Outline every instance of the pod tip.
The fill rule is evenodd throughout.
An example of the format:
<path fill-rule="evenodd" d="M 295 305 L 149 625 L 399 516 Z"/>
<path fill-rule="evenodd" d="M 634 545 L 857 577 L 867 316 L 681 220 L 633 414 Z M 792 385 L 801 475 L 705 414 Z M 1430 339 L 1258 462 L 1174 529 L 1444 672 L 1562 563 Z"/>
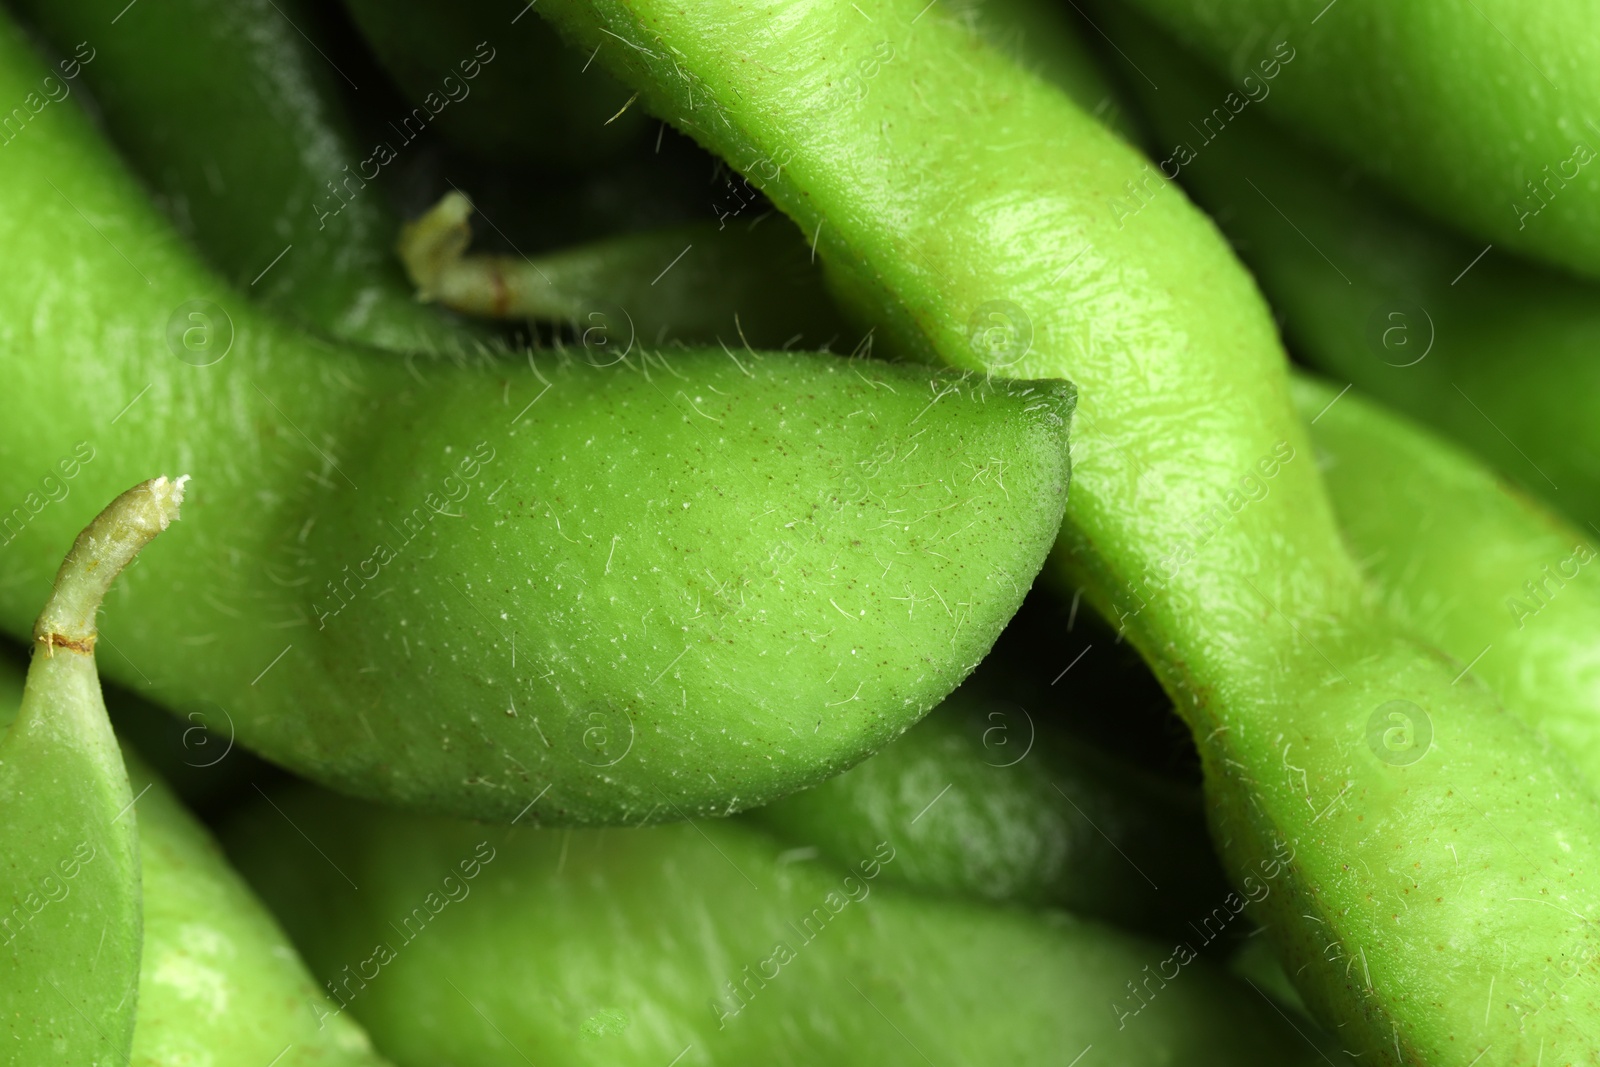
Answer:
<path fill-rule="evenodd" d="M 142 482 L 118 496 L 79 535 L 58 571 L 52 593 L 35 624 L 34 637 L 49 648 L 66 647 L 83 652 L 91 651 L 95 637 L 95 614 L 111 582 L 133 559 L 142 547 L 177 520 L 189 477 L 185 475 L 174 479 L 162 476 Z"/>
<path fill-rule="evenodd" d="M 151 496 L 154 515 L 159 524 L 161 530 L 165 530 L 171 522 L 179 518 L 179 512 L 190 476 L 186 474 L 171 480 L 163 475 L 147 483 Z"/>

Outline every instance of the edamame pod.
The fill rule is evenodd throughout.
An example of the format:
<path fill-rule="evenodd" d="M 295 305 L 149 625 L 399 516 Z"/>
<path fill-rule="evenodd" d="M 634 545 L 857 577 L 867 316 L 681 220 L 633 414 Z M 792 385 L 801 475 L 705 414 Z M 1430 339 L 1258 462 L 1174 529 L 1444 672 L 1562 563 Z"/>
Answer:
<path fill-rule="evenodd" d="M 315 1007 L 321 995 L 281 931 L 241 879 L 222 858 L 214 841 L 138 756 L 125 746 L 121 753 L 136 802 L 143 923 L 137 1010 L 131 1045 L 131 1067 L 167 1067 L 174 1064 L 205 1063 L 213 1067 L 259 1067 L 282 1054 L 274 1067 L 380 1067 L 366 1036 L 350 1019 L 338 1019 L 319 1029 Z M 0 730 L 15 719 L 23 692 L 22 674 L 0 659 Z"/>
<path fill-rule="evenodd" d="M 885 874 L 913 847 L 889 838 L 844 866 L 802 859 L 771 838 L 729 819 L 658 828 L 558 832 L 420 819 L 302 789 L 273 796 L 283 815 L 258 805 L 225 835 L 237 863 L 277 911 L 341 1007 L 364 1022 L 383 1051 L 403 1067 L 450 1063 L 471 1067 L 523 1064 L 637 1067 L 768 1064 L 774 1067 L 921 1062 L 1064 1064 L 1083 1054 L 1126 1066 L 1324 1062 L 1265 1002 L 1181 948 L 1141 939 L 1069 916 L 922 897 L 886 883 Z M 309 831 L 325 861 L 284 820 Z"/>
<path fill-rule="evenodd" d="M 757 225 L 722 228 L 708 224 L 665 227 L 602 239 L 538 256 L 467 254 L 472 206 L 464 194 L 452 192 L 403 229 L 398 251 L 421 299 L 435 301 L 453 310 L 477 316 L 532 319 L 570 325 L 577 336 L 635 336 L 658 345 L 668 340 L 793 348 L 804 340 L 820 347 L 848 332 L 826 290 L 800 233 L 782 216 L 762 218 Z"/>
<path fill-rule="evenodd" d="M 422 2 L 398 6 L 367 0 L 344 0 L 344 5 L 380 61 L 416 106 L 441 109 L 438 123 L 441 133 L 487 159 L 586 168 L 619 151 L 643 132 L 644 114 L 627 108 L 629 93 L 583 55 L 568 50 L 543 20 L 531 16 L 527 4 L 513 0 L 466 0 L 445 4 Z M 504 62 L 482 65 L 480 77 L 468 84 L 457 62 L 472 56 L 480 42 L 492 42 L 495 53 L 507 56 Z"/>
<path fill-rule="evenodd" d="M 119 0 L 23 0 L 18 6 L 68 59 L 6 100 L 43 100 L 39 108 L 12 112 L 21 122 L 0 132 L 8 156 L 36 137 L 47 113 L 62 109 L 79 79 L 92 91 L 109 133 L 178 226 L 236 289 L 335 337 L 400 351 L 465 352 L 477 347 L 475 330 L 416 303 L 390 251 L 397 222 L 377 185 L 385 167 L 429 124 L 430 111 L 396 116 L 401 128 L 379 146 L 360 145 L 340 112 L 335 85 L 350 81 L 316 42 L 317 19 L 294 0 L 197 0 L 129 5 Z M 191 310 L 176 333 L 204 361 L 206 347 L 238 325 L 198 307 Z M 485 53 L 459 57 L 476 65 L 493 60 L 493 45 Z"/>
<path fill-rule="evenodd" d="M 1168 44 L 1147 43 L 1150 31 L 1130 29 L 1118 37 L 1163 84 L 1163 92 L 1144 94 L 1141 101 L 1163 147 L 1157 169 L 1178 172 L 1186 188 L 1222 222 L 1283 317 L 1285 333 L 1299 355 L 1315 367 L 1440 430 L 1580 523 L 1600 520 L 1600 428 L 1591 398 L 1600 390 L 1600 368 L 1592 356 L 1600 336 L 1600 305 L 1593 285 L 1457 238 L 1415 217 L 1364 183 L 1334 175 L 1332 163 L 1297 145 L 1293 137 L 1246 110 L 1222 131 L 1203 138 L 1194 127 L 1230 90 Z"/>
<path fill-rule="evenodd" d="M 0 741 L 0 927 L 6 946 L 0 957 L 0 1033 L 11 1062 L 116 1065 L 127 1064 L 135 1017 L 142 931 L 137 823 L 133 796 L 102 699 L 95 663 L 96 615 L 111 581 L 177 516 L 185 481 L 147 480 L 118 496 L 79 534 L 58 571 L 52 591 L 33 627 L 34 648 L 20 705 Z"/>
<path fill-rule="evenodd" d="M 1202 918 L 1227 891 L 1210 849 L 1197 795 L 1095 752 L 1013 704 L 989 696 L 975 678 L 894 744 L 850 772 L 751 812 L 753 821 L 842 863 L 881 839 L 889 823 L 901 826 L 912 848 L 887 876 L 921 890 L 1056 905 L 1140 927 L 1187 932 L 1185 920 Z M 650 232 L 572 249 L 565 256 L 583 269 L 564 272 L 559 260 L 461 256 L 471 207 L 464 196 L 450 194 L 410 229 L 401 246 L 425 295 L 444 300 L 457 310 L 554 318 L 573 317 L 603 292 L 617 293 L 637 314 L 640 305 L 621 294 L 649 295 L 643 281 L 656 272 L 660 252 L 682 248 L 685 233 L 698 245 L 718 235 L 713 225 Z M 770 293 L 783 289 L 782 260 L 770 254 L 772 241 L 731 243 L 685 286 L 657 299 L 663 321 L 717 310 L 730 321 L 734 312 L 721 301 L 737 292 Z M 808 306 L 789 305 L 804 317 L 828 303 L 814 292 Z M 1093 80 L 1078 88 L 1089 101 L 1106 98 Z M 989 4 L 982 9 L 998 38 L 1006 38 Z M 588 283 L 567 300 L 560 284 Z M 939 815 L 922 820 L 938 804 Z"/>
<path fill-rule="evenodd" d="M 1227 895 L 1228 887 L 1211 851 L 1198 794 L 1103 755 L 1016 704 L 994 698 L 970 682 L 888 748 L 843 775 L 749 813 L 750 819 L 800 846 L 812 846 L 834 863 L 846 865 L 886 837 L 901 843 L 900 861 L 885 870 L 885 878 L 921 891 L 1057 906 L 1081 915 L 1103 917 L 1133 928 L 1188 935 L 1187 919 L 1199 920 Z"/>
<path fill-rule="evenodd" d="M 381 1067 L 387 1062 L 372 1050 L 371 1041 L 351 1017 L 330 1017 L 331 1007 L 280 928 L 240 876 L 229 867 L 209 833 L 179 803 L 166 786 L 125 750 L 132 782 L 139 792 L 139 845 L 144 896 L 144 937 L 139 982 L 138 1017 L 133 1031 L 131 1067 L 162 1067 L 197 1062 L 217 1067 Z"/>
<path fill-rule="evenodd" d="M 540 6 L 582 48 L 619 36 L 629 46 L 599 53 L 648 106 L 765 183 L 766 192 L 817 242 L 840 296 L 909 352 L 1001 373 L 1070 375 L 1082 391 L 1074 489 L 1063 530 L 1065 575 L 1142 650 L 1194 733 L 1205 768 L 1213 831 L 1237 886 L 1260 895 L 1263 920 L 1318 1017 L 1342 1025 L 1341 1040 L 1373 1061 L 1467 1064 L 1491 1047 L 1531 1059 L 1542 1044 L 1576 1060 L 1600 1056 L 1600 1010 L 1577 997 L 1545 1009 L 1554 963 L 1600 955 L 1600 810 L 1575 773 L 1480 687 L 1451 686 L 1460 666 L 1418 642 L 1378 610 L 1343 545 L 1289 396 L 1284 360 L 1262 300 L 1214 231 L 1182 197 L 1151 197 L 1131 220 L 1113 208 L 1144 174 L 1138 155 L 1052 89 L 916 0 L 885 0 L 854 12 L 848 0 L 762 5 L 654 0 L 558 1 Z M 1367 746 L 1368 721 L 1396 699 L 1427 706 L 1438 728 L 1429 759 L 1398 767 Z M 1502 907 L 1506 897 L 1565 893 L 1569 910 Z M 1506 998 L 1498 1012 L 1481 1010 L 1491 981 Z M 860 69 L 884 42 L 894 58 Z"/>
<path fill-rule="evenodd" d="M 880 748 L 945 696 L 982 657 L 1041 566 L 1064 507 L 1071 387 L 1061 382 L 1023 383 L 819 356 L 714 351 L 545 353 L 491 368 L 417 367 L 312 341 L 253 311 L 189 260 L 78 114 L 56 108 L 9 147 L 0 179 L 0 323 L 12 405 L 9 431 L 0 443 L 1 621 L 20 632 L 49 579 L 35 561 L 96 495 L 157 459 L 184 462 L 206 485 L 191 509 L 186 558 L 150 560 L 126 584 L 130 621 L 107 630 L 121 654 L 107 666 L 181 712 L 227 710 L 241 743 L 314 779 L 404 806 L 490 818 L 573 823 L 668 819 L 759 804 L 832 775 Z M 197 367 L 161 342 L 173 310 L 191 301 L 227 303 L 235 334 Z M 40 70 L 13 35 L 0 32 L 0 97 L 22 94 Z"/>
<path fill-rule="evenodd" d="M 1317 419 L 1313 432 L 1340 522 L 1392 612 L 1461 662 L 1499 694 L 1509 708 L 1547 734 L 1593 783 L 1600 783 L 1600 580 L 1589 573 L 1597 557 L 1591 538 L 1504 484 L 1478 461 L 1352 393 L 1333 403 L 1339 391 L 1321 382 L 1301 378 L 1295 385 L 1301 413 Z M 1381 740 L 1399 759 L 1420 758 L 1429 744 L 1431 722 L 1412 713 L 1385 723 Z"/>
<path fill-rule="evenodd" d="M 1600 9 L 1581 0 L 1527 4 L 1512 0 L 1342 0 L 1253 0 L 1223 4 L 1188 0 L 1132 0 L 1139 7 L 1241 84 L 1230 101 L 1207 101 L 1216 108 L 1194 117 L 1213 137 L 1250 101 L 1321 142 L 1422 210 L 1504 249 L 1514 249 L 1600 279 L 1600 82 L 1593 75 L 1600 58 Z M 1270 53 L 1271 66 L 1255 69 L 1250 57 Z M 1159 77 L 1148 70 L 1131 78 Z"/>

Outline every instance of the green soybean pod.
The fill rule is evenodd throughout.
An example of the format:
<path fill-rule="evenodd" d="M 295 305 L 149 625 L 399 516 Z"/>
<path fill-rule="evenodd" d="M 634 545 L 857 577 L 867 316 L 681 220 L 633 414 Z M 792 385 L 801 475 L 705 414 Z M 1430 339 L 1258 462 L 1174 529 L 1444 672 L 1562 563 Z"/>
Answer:
<path fill-rule="evenodd" d="M 1225 226 L 1283 318 L 1285 332 L 1298 355 L 1317 368 L 1438 429 L 1580 523 L 1600 520 L 1600 433 L 1591 397 L 1600 389 L 1600 370 L 1591 356 L 1600 333 L 1600 311 L 1592 284 L 1457 237 L 1419 218 L 1366 182 L 1335 174 L 1334 165 L 1255 113 L 1247 110 L 1206 141 L 1194 129 L 1230 90 L 1169 47 L 1148 54 L 1152 74 L 1173 87 L 1144 97 L 1145 110 L 1163 148 L 1158 158 Z M 1132 30 L 1118 39 L 1137 49 L 1143 38 Z"/>
<path fill-rule="evenodd" d="M 1504 483 L 1477 459 L 1353 393 L 1334 402 L 1339 390 L 1306 378 L 1295 383 L 1301 412 L 1318 420 L 1312 430 L 1342 526 L 1392 612 L 1450 654 L 1501 696 L 1509 710 L 1538 726 L 1593 783 L 1600 783 L 1600 664 L 1594 651 L 1600 630 L 1600 582 L 1593 539 Z M 1408 758 L 1427 724 L 1398 721 L 1396 758 Z"/>
<path fill-rule="evenodd" d="M 1043 83 L 925 4 L 892 0 L 853 10 L 845 0 L 747 6 L 705 2 L 686 9 L 653 0 L 560 1 L 540 8 L 581 48 L 620 36 L 627 46 L 599 53 L 646 104 L 764 183 L 767 192 L 816 242 L 839 294 L 897 346 L 925 357 L 1005 373 L 1071 375 L 1082 395 L 1061 573 L 1140 647 L 1194 733 L 1205 768 L 1213 833 L 1238 888 L 1277 884 L 1260 913 L 1312 1007 L 1353 1050 L 1380 1062 L 1469 1063 L 1491 1046 L 1534 1059 L 1541 1044 L 1582 1060 L 1600 1044 L 1600 1024 L 1588 1001 L 1550 999 L 1552 1010 L 1483 1012 L 1490 984 L 1516 973 L 1520 998 L 1566 980 L 1555 960 L 1591 959 L 1597 940 L 1589 915 L 1600 914 L 1600 874 L 1587 858 L 1600 843 L 1600 813 L 1585 786 L 1485 689 L 1450 685 L 1460 668 L 1377 610 L 1357 566 L 1345 551 L 1289 393 L 1284 360 L 1262 300 L 1214 231 L 1181 196 L 1151 196 L 1132 219 L 1114 205 L 1149 174 L 1134 151 Z M 1367 745 L 1368 722 L 1396 700 L 1426 706 L 1436 726 L 1429 758 L 1400 767 Z M 1530 893 L 1567 892 L 1570 910 L 1490 904 Z M 1396 913 L 1398 899 L 1431 902 Z"/>
<path fill-rule="evenodd" d="M 126 754 L 134 789 L 143 791 L 138 802 L 141 872 L 144 891 L 144 934 L 139 981 L 139 1007 L 133 1033 L 131 1067 L 156 1067 L 193 1062 L 225 1067 L 382 1067 L 387 1062 L 372 1049 L 370 1039 L 352 1019 L 334 1016 L 324 991 L 317 987 L 285 935 L 242 878 L 227 864 L 213 838 L 134 755 Z"/>
<path fill-rule="evenodd" d="M 753 820 L 841 863 L 872 845 L 891 822 L 904 825 L 913 849 L 887 875 L 914 888 L 993 899 L 1048 903 L 1142 927 L 1185 931 L 1188 918 L 1203 918 L 1229 892 L 1210 850 L 1197 796 L 1135 768 L 1122 766 L 1032 717 L 1024 707 L 985 695 L 982 688 L 959 691 L 893 745 L 850 772 L 750 813 Z M 664 325 L 735 323 L 732 301 L 743 293 L 782 294 L 784 306 L 801 318 L 826 318 L 829 303 L 823 295 L 786 286 L 786 275 L 806 251 L 792 228 L 726 244 L 681 285 L 652 298 L 647 280 L 689 239 L 696 247 L 718 240 L 714 224 L 648 231 L 573 247 L 556 257 L 463 257 L 471 205 L 453 192 L 410 228 L 400 247 L 425 295 L 469 313 L 580 320 L 580 311 L 610 291 L 632 311 L 632 326 L 650 333 L 640 303 L 625 294 L 642 295 Z M 1076 49 L 1054 63 L 1085 107 L 1109 97 L 1077 40 L 1042 12 L 986 2 L 971 11 L 999 42 L 1021 47 L 1013 38 L 1044 33 L 1047 40 L 1072 42 Z M 1004 16 L 1031 16 L 1033 20 L 1009 27 Z M 936 800 L 940 815 L 922 821 Z M 740 330 L 760 328 L 740 317 Z"/>
<path fill-rule="evenodd" d="M 460 353 L 477 347 L 473 330 L 415 302 L 390 252 L 397 222 L 377 184 L 383 170 L 420 130 L 395 135 L 386 155 L 360 143 L 341 113 L 336 87 L 350 79 L 307 32 L 320 37 L 313 11 L 292 0 L 181 0 L 175 3 L 125 5 L 111 0 L 23 0 L 20 9 L 66 58 L 9 100 L 45 99 L 46 106 L 0 133 L 9 155 L 41 133 L 31 128 L 86 85 L 116 145 L 157 195 L 169 215 L 234 287 L 332 336 L 394 350 Z M 196 310 L 180 334 L 201 349 L 229 324 Z"/>
<path fill-rule="evenodd" d="M 108 674 L 136 682 L 179 713 L 222 705 L 243 745 L 321 782 L 404 806 L 489 818 L 617 823 L 741 809 L 817 782 L 877 750 L 941 700 L 983 656 L 1044 561 L 1064 507 L 1072 387 L 1060 381 L 1025 383 L 816 355 L 591 348 L 543 353 L 490 368 L 421 367 L 310 340 L 231 296 L 185 254 L 78 113 L 62 108 L 40 115 L 0 169 L 0 322 L 13 408 L 0 451 L 4 573 L 0 620 L 23 633 L 50 577 L 35 561 L 81 521 L 81 505 L 158 459 L 196 470 L 206 489 L 191 505 L 186 558 L 149 560 L 127 581 L 128 622 L 109 628 Z M 197 367 L 161 342 L 174 310 L 194 301 L 226 302 L 234 333 Z M 0 96 L 23 93 L 40 71 L 13 33 L 0 32 Z"/>
<path fill-rule="evenodd" d="M 729 819 L 642 829 L 545 831 L 416 818 L 303 789 L 273 794 L 282 815 L 261 804 L 235 821 L 224 836 L 233 857 L 287 926 L 341 1006 L 365 1024 L 382 1050 L 402 1067 L 448 1062 L 466 1067 L 536 1063 L 554 1065 L 772 1065 L 943 1062 L 1068 1063 L 1077 1055 L 1136 1067 L 1159 1064 L 1322 1063 L 1322 1059 L 1261 1000 L 1182 948 L 1135 937 L 1065 915 L 927 898 L 888 884 L 886 874 L 912 847 L 891 838 L 844 865 L 805 860 L 776 840 Z M 286 814 L 359 889 L 349 884 L 290 827 Z"/>
<path fill-rule="evenodd" d="M 349 1018 L 328 1019 L 324 1026 L 317 1006 L 325 1001 L 282 932 L 237 873 L 228 866 L 213 839 L 138 756 L 124 746 L 121 754 L 137 804 L 138 858 L 142 891 L 143 937 L 139 960 L 137 1009 L 128 1064 L 139 1067 L 202 1063 L 215 1067 L 260 1067 L 278 1057 L 275 1067 L 382 1067 L 365 1034 Z M 0 729 L 15 719 L 23 692 L 22 674 L 0 659 Z M 62 883 L 71 890 L 76 878 Z"/>
<path fill-rule="evenodd" d="M 1198 793 L 1104 755 L 1021 705 L 995 697 L 970 681 L 888 748 L 844 774 L 751 812 L 746 817 L 799 846 L 815 848 L 830 861 L 846 865 L 889 837 L 901 845 L 899 860 L 884 871 L 885 878 L 921 891 L 1051 906 L 1162 934 L 1191 935 L 1187 920 L 1201 920 L 1231 892 L 1212 852 Z"/>
<path fill-rule="evenodd" d="M 344 5 L 370 47 L 416 108 L 438 114 L 438 128 L 448 137 L 486 159 L 568 167 L 592 166 L 621 150 L 643 133 L 644 113 L 627 109 L 628 93 L 583 54 L 568 50 L 549 26 L 516 0 L 473 0 L 445 5 L 421 3 L 400 7 L 364 0 L 344 0 Z M 480 63 L 479 46 L 485 44 L 500 62 Z"/>
<path fill-rule="evenodd" d="M 1503 249 L 1515 249 L 1596 279 L 1600 274 L 1600 86 L 1592 74 L 1600 57 L 1600 10 L 1583 1 L 1526 5 L 1512 0 L 1420 0 L 1401 4 L 1370 0 L 1253 0 L 1225 5 L 1186 0 L 1132 0 L 1141 9 L 1205 57 L 1215 71 L 1227 73 L 1266 110 L 1321 143 L 1422 210 Z"/>
<path fill-rule="evenodd" d="M 629 336 L 658 345 L 670 340 L 789 348 L 825 346 L 850 332 L 831 300 L 802 236 L 786 218 L 769 216 L 752 225 L 685 224 L 616 235 L 533 256 L 467 253 L 473 207 L 465 195 L 454 191 L 403 230 L 398 250 L 420 297 L 468 315 L 536 320 L 568 325 L 580 341 L 602 334 L 624 344 Z"/>
<path fill-rule="evenodd" d="M 0 925 L 6 948 L 0 964 L 0 1027 L 12 1062 L 126 1063 L 135 1019 L 142 925 L 137 823 L 133 796 L 104 705 L 95 663 L 96 614 L 111 583 L 145 545 L 176 519 L 185 481 L 147 480 L 117 497 L 75 539 L 33 628 L 34 649 L 19 707 L 0 740 Z"/>

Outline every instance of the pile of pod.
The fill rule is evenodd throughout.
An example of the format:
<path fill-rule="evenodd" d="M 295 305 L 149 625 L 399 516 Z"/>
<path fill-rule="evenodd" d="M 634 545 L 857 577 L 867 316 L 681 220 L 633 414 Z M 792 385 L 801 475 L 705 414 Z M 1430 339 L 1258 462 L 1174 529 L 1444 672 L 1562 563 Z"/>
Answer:
<path fill-rule="evenodd" d="M 1600 1061 L 1600 566 L 1600 481 L 1588 349 L 1600 336 L 1600 137 L 1594 12 L 1496 3 L 1137 0 L 1062 11 L 1041 0 L 741 3 L 644 0 L 307 5 L 281 0 L 16 0 L 0 19 L 0 336 L 9 389 L 0 447 L 0 624 L 33 654 L 0 682 L 0 1035 L 12 1063 L 257 1065 L 1232 1064 L 1572 1064 Z M 178 729 L 140 732 L 100 675 L 177 715 Z M 1172 772 L 1170 722 L 1192 738 L 1190 774 Z M 1165 695 L 1154 726 L 1133 708 L 1152 677 Z"/>

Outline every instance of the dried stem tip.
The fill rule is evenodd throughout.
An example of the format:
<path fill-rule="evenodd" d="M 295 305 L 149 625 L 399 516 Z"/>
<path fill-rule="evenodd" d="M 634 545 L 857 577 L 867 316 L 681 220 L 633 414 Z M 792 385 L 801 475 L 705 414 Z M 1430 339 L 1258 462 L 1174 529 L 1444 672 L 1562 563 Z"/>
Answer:
<path fill-rule="evenodd" d="M 411 280 L 416 287 L 419 300 L 427 302 L 445 298 L 450 274 L 457 268 L 472 240 L 468 220 L 474 211 L 470 199 L 456 190 L 446 194 L 420 218 L 403 226 L 397 250 Z"/>
<path fill-rule="evenodd" d="M 91 654 L 96 636 L 95 615 L 112 581 L 148 542 L 177 518 L 188 475 L 171 480 L 163 476 L 142 483 L 121 494 L 80 533 L 57 574 L 51 596 L 34 625 L 34 640 L 43 643 L 48 654 L 58 647 Z"/>

